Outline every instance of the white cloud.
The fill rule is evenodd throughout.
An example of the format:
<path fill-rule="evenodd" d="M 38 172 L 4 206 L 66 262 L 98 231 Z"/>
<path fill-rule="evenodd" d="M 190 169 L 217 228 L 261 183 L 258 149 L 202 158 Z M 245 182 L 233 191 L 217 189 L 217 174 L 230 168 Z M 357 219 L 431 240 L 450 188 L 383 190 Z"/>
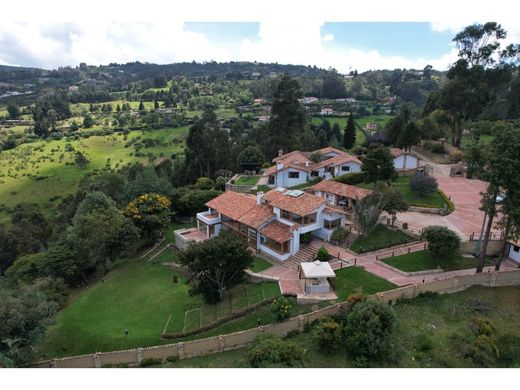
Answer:
<path fill-rule="evenodd" d="M 209 37 L 204 34 L 186 30 L 184 23 L 177 21 L 151 23 L 129 22 L 107 22 L 103 20 L 90 20 L 86 22 L 62 23 L 23 23 L 9 22 L 0 24 L 0 64 L 35 66 L 47 68 L 69 65 L 74 66 L 82 62 L 95 65 L 113 62 L 123 63 L 136 60 L 163 64 L 184 61 L 218 61 L 241 60 L 311 65 L 327 68 L 333 67 L 342 72 L 353 70 L 408 68 L 422 68 L 429 63 L 437 69 L 445 69 L 456 60 L 456 50 L 452 49 L 439 58 L 411 58 L 384 55 L 376 50 L 363 51 L 349 46 L 342 47 L 334 42 L 334 34 L 320 34 L 324 22 L 304 20 L 291 22 L 274 20 L 260 23 L 257 39 L 242 39 L 237 46 L 219 42 L 217 37 Z M 450 27 L 431 24 L 433 28 L 441 29 Z"/>

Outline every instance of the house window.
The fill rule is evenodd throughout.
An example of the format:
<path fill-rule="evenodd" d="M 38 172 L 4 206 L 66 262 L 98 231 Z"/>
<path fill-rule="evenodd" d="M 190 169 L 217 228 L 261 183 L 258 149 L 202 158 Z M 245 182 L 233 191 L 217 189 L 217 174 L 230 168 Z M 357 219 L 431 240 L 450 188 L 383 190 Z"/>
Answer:
<path fill-rule="evenodd" d="M 349 172 L 350 170 L 350 166 L 342 166 L 341 169 L 341 171 L 345 172 Z"/>
<path fill-rule="evenodd" d="M 337 219 L 335 220 L 330 221 L 326 220 L 324 222 L 324 228 L 331 230 L 337 228 L 341 226 L 341 219 Z"/>
<path fill-rule="evenodd" d="M 520 247 L 515 245 L 513 249 L 514 251 L 518 253 L 520 251 Z"/>
<path fill-rule="evenodd" d="M 298 179 L 299 177 L 299 172 L 289 172 L 288 175 L 289 178 L 294 179 Z"/>

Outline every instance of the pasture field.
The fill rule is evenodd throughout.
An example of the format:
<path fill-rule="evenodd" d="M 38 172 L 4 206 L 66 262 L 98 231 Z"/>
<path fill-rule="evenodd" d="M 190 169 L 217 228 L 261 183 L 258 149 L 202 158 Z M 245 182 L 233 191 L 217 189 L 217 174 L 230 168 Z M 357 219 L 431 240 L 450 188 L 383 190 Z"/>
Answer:
<path fill-rule="evenodd" d="M 169 128 L 147 131 L 132 131 L 126 135 L 115 133 L 105 136 L 96 136 L 68 141 L 64 138 L 60 140 L 42 141 L 20 145 L 13 149 L 0 153 L 0 204 L 11 207 L 19 203 L 29 202 L 44 205 L 74 192 L 80 179 L 87 173 L 96 170 L 117 169 L 138 161 L 146 162 L 150 156 L 157 157 L 169 157 L 174 153 L 181 156 L 184 152 L 184 138 L 188 130 L 186 126 L 177 128 Z M 76 151 L 83 153 L 90 162 L 83 170 L 74 163 L 74 159 Z M 155 146 L 147 147 L 141 143 L 145 139 L 155 139 Z"/>

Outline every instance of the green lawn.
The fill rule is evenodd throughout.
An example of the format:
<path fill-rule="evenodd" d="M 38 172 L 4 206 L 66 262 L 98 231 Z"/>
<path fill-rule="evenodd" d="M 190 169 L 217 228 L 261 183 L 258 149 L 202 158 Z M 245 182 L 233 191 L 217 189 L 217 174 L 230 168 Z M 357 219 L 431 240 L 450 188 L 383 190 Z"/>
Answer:
<path fill-rule="evenodd" d="M 83 291 L 64 309 L 58 315 L 55 324 L 50 327 L 39 354 L 41 358 L 48 358 L 155 345 L 171 342 L 160 338 L 170 314 L 173 315 L 168 327 L 169 332 L 179 332 L 183 330 L 185 311 L 202 307 L 203 303 L 200 295 L 190 296 L 185 279 L 178 271 L 172 268 L 138 259 L 119 264 L 104 277 L 104 282 L 93 285 Z M 250 304 L 279 295 L 279 288 L 277 283 L 239 285 L 232 294 L 234 308 L 245 307 L 247 300 Z M 254 326 L 260 317 L 263 323 L 274 322 L 273 315 L 267 307 L 221 326 L 192 338 L 206 337 L 205 335 L 230 332 Z M 216 310 L 205 304 L 203 311 L 205 321 L 210 321 Z M 161 261 L 170 261 L 177 255 L 167 249 L 158 257 L 165 256 Z M 223 317 L 230 308 L 228 301 L 219 306 L 219 317 Z M 196 319 L 196 325 L 188 324 L 187 328 L 199 325 L 200 315 L 186 318 L 189 323 Z M 124 337 L 125 328 L 129 330 L 129 338 Z M 245 286 L 248 290 L 248 298 L 245 297 Z M 173 282 L 173 276 L 177 276 L 177 283 Z"/>
<path fill-rule="evenodd" d="M 255 256 L 254 258 L 254 262 L 251 268 L 250 269 L 255 272 L 260 272 L 272 267 L 274 265 L 259 256 Z"/>
<path fill-rule="evenodd" d="M 364 253 L 393 246 L 415 241 L 415 239 L 404 233 L 398 230 L 392 230 L 383 225 L 379 225 L 365 238 L 360 237 L 353 242 L 349 249 L 357 253 Z"/>
<path fill-rule="evenodd" d="M 390 282 L 366 271 L 362 267 L 353 266 L 336 271 L 335 288 L 339 301 L 345 300 L 350 295 L 359 291 L 369 295 L 377 292 L 391 290 L 398 287 Z"/>
<path fill-rule="evenodd" d="M 254 176 L 239 176 L 239 177 L 235 182 L 236 185 L 256 185 L 260 177 L 261 176 L 257 176 L 253 175 Z"/>
<path fill-rule="evenodd" d="M 399 176 L 397 180 L 391 184 L 398 189 L 405 198 L 409 205 L 413 206 L 433 208 L 443 208 L 445 204 L 444 200 L 438 191 L 423 197 L 412 191 L 409 184 L 412 176 Z M 374 183 L 362 183 L 356 186 L 369 189 L 374 189 Z"/>
<path fill-rule="evenodd" d="M 383 259 L 382 261 L 394 267 L 406 272 L 415 272 L 440 268 L 447 271 L 452 270 L 475 268 L 477 265 L 477 259 L 473 258 L 468 258 L 457 255 L 447 258 L 439 259 L 433 258 L 428 250 L 422 250 L 420 251 L 414 252 L 398 256 Z M 491 265 L 495 263 L 492 258 L 486 257 L 485 265 Z"/>
<path fill-rule="evenodd" d="M 520 307 L 518 303 L 520 287 L 487 287 L 475 286 L 464 291 L 453 294 L 431 295 L 423 296 L 410 300 L 401 301 L 393 307 L 397 318 L 397 325 L 393 349 L 398 361 L 392 362 L 384 362 L 376 365 L 383 367 L 424 368 L 483 367 L 467 357 L 466 352 L 475 341 L 473 319 L 480 317 L 491 321 L 496 329 L 498 354 L 490 363 L 490 367 L 520 367 Z M 321 352 L 313 341 L 310 333 L 302 333 L 290 339 L 305 350 L 305 366 L 311 368 L 354 367 L 353 362 L 342 350 Z M 163 367 L 237 367 L 245 356 L 247 348 L 167 363 Z M 479 305 L 488 310 L 478 310 Z"/>

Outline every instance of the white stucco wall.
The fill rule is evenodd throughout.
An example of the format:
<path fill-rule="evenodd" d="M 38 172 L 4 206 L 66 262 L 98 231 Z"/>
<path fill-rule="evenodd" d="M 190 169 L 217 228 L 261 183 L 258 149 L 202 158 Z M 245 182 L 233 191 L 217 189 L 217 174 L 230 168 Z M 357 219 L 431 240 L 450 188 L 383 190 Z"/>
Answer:
<path fill-rule="evenodd" d="M 394 159 L 394 165 L 395 169 L 399 170 L 402 169 L 413 169 L 417 167 L 417 158 L 413 156 L 409 155 L 406 155 L 406 163 L 405 160 L 405 155 L 402 155 L 395 158 Z"/>
<path fill-rule="evenodd" d="M 276 252 L 265 246 L 261 244 L 259 244 L 258 247 L 261 253 L 262 252 L 263 252 L 277 259 L 282 261 L 288 259 L 291 255 L 291 253 L 283 254 L 283 255 Z"/>
<path fill-rule="evenodd" d="M 349 162 L 349 163 L 338 165 L 335 169 L 335 176 L 338 176 L 343 174 L 359 172 L 361 171 L 361 165 L 357 163 L 353 162 Z M 342 171 L 342 166 L 347 166 L 351 169 L 348 171 Z"/>
<path fill-rule="evenodd" d="M 511 244 L 509 250 L 509 257 L 517 262 L 519 262 L 520 264 L 520 248 L 518 252 L 517 252 L 514 250 L 515 246 Z"/>
<path fill-rule="evenodd" d="M 286 188 L 306 183 L 308 180 L 308 173 L 303 171 L 297 170 L 292 168 L 288 168 L 281 171 L 277 172 L 276 177 L 276 187 L 282 187 Z M 298 172 L 300 177 L 296 178 L 289 178 L 289 172 Z"/>

